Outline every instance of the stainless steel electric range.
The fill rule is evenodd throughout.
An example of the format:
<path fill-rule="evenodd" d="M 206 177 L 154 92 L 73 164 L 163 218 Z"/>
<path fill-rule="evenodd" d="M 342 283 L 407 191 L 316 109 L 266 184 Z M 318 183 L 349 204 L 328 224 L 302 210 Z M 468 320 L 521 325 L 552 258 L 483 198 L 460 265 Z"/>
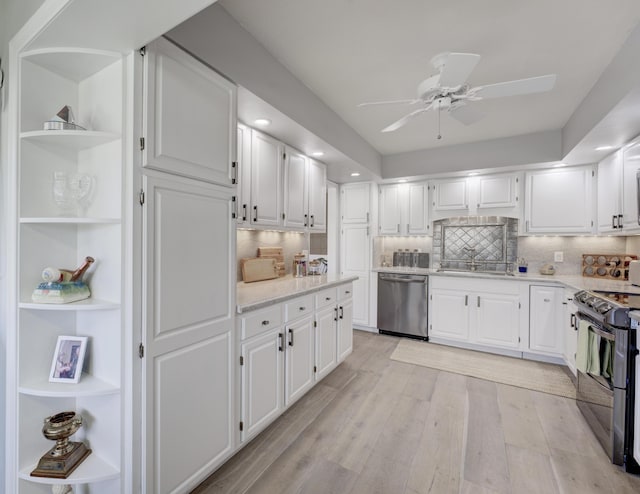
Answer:
<path fill-rule="evenodd" d="M 634 308 L 640 308 L 640 296 L 621 292 L 599 291 L 579 291 L 574 296 L 574 302 L 578 307 L 576 328 L 580 328 L 579 345 L 586 354 L 578 355 L 577 403 L 584 417 L 614 464 L 623 465 L 628 472 L 640 473 L 640 467 L 633 457 L 635 381 L 635 357 L 638 353 L 637 326 L 631 322 L 629 311 Z"/>

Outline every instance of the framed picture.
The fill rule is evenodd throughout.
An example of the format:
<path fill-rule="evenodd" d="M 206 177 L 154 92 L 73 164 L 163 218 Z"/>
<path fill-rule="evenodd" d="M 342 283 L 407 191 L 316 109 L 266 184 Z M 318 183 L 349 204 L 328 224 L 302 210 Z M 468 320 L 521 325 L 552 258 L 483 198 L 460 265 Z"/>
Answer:
<path fill-rule="evenodd" d="M 58 336 L 49 378 L 50 382 L 78 383 L 82 372 L 83 364 L 88 338 L 81 336 Z"/>

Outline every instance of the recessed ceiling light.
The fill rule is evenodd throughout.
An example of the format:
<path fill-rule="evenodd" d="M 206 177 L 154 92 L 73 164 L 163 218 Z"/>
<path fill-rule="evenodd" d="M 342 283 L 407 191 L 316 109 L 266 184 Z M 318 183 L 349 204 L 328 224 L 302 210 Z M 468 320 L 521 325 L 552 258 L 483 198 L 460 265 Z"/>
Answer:
<path fill-rule="evenodd" d="M 312 153 L 312 156 L 316 157 L 320 157 L 324 155 L 324 152 L 320 151 L 317 151 Z"/>
<path fill-rule="evenodd" d="M 601 151 L 614 149 L 614 146 L 606 145 L 608 146 L 600 146 L 594 149 L 597 151 Z"/>
<path fill-rule="evenodd" d="M 471 172 L 467 175 L 470 176 L 476 176 L 480 173 L 476 172 Z"/>
<path fill-rule="evenodd" d="M 254 120 L 254 123 L 259 126 L 267 126 L 271 124 L 271 120 L 264 118 L 259 118 Z"/>
<path fill-rule="evenodd" d="M 357 177 L 360 176 L 360 173 L 356 172 L 355 172 L 351 173 L 352 178 L 353 177 Z"/>
<path fill-rule="evenodd" d="M 407 179 L 402 179 L 398 180 L 398 183 L 406 183 L 407 181 Z"/>

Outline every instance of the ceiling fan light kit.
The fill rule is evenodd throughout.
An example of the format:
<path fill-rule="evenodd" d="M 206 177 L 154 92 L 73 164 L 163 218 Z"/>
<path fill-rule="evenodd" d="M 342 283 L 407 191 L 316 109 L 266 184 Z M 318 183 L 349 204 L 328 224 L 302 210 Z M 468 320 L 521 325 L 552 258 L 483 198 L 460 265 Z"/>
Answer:
<path fill-rule="evenodd" d="M 439 111 L 446 111 L 452 117 L 465 125 L 470 125 L 484 118 L 485 114 L 480 110 L 467 103 L 487 99 L 546 92 L 550 90 L 555 86 L 556 74 L 547 75 L 473 87 L 466 82 L 468 78 L 480 60 L 480 55 L 468 53 L 459 53 L 445 52 L 432 57 L 431 64 L 439 72 L 427 78 L 417 86 L 417 99 L 392 100 L 362 103 L 358 107 L 377 105 L 399 104 L 412 105 L 420 103 L 422 107 L 411 112 L 383 129 L 382 132 L 389 132 L 397 130 L 405 125 L 412 119 L 422 113 L 432 110 L 438 110 L 438 127 L 440 127 L 439 116 Z M 441 138 L 439 130 L 437 139 Z"/>

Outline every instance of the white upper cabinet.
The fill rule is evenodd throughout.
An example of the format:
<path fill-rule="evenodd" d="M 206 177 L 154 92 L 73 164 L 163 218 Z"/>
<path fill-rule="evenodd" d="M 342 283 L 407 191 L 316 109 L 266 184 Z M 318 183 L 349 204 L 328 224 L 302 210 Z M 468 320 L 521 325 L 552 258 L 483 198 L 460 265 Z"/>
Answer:
<path fill-rule="evenodd" d="M 341 215 L 343 224 L 358 223 L 369 223 L 370 219 L 370 183 L 355 183 L 353 184 L 346 184 L 341 187 L 342 199 L 341 203 L 342 213 Z"/>
<path fill-rule="evenodd" d="M 238 184 L 236 192 L 237 210 L 237 223 L 240 225 L 247 225 L 250 220 L 250 214 L 249 210 L 250 206 L 251 162 L 251 128 L 238 123 L 237 132 L 237 156 L 236 161 Z"/>
<path fill-rule="evenodd" d="M 478 210 L 493 208 L 508 208 L 515 207 L 518 199 L 517 192 L 518 177 L 512 174 L 510 175 L 490 175 L 477 177 L 477 201 L 476 205 Z"/>
<path fill-rule="evenodd" d="M 400 185 L 394 184 L 392 185 L 381 185 L 379 189 L 380 196 L 379 209 L 379 234 L 401 234 L 402 208 L 400 197 L 401 196 Z"/>
<path fill-rule="evenodd" d="M 525 233 L 534 233 L 565 234 L 588 233 L 593 232 L 594 205 L 595 201 L 593 191 L 594 170 L 592 166 L 582 166 L 576 167 L 558 168 L 527 172 L 526 175 Z"/>
<path fill-rule="evenodd" d="M 468 183 L 466 178 L 460 179 L 453 179 L 434 183 L 434 187 L 433 207 L 435 211 L 468 210 L 469 205 L 468 194 Z"/>
<path fill-rule="evenodd" d="M 235 161 L 236 145 L 236 109 L 237 89 L 235 85 L 164 38 L 160 38 L 147 45 L 144 60 L 144 75 L 145 79 L 143 137 L 145 141 L 143 147 L 143 166 L 174 174 L 230 186 L 236 181 L 231 162 Z"/>
<path fill-rule="evenodd" d="M 251 170 L 251 205 L 250 212 L 252 225 L 277 226 L 281 224 L 282 206 L 282 195 L 283 182 L 282 177 L 284 150 L 283 144 L 269 136 L 253 130 L 252 135 Z"/>
<path fill-rule="evenodd" d="M 308 161 L 307 157 L 291 148 L 287 146 L 285 149 L 284 170 L 284 227 L 304 228 L 308 226 L 308 176 L 307 172 Z"/>
<path fill-rule="evenodd" d="M 619 229 L 619 216 L 622 212 L 622 196 L 621 192 L 622 180 L 623 158 L 623 151 L 619 150 L 601 161 L 598 165 L 597 190 L 598 206 L 597 220 L 598 222 L 598 231 L 602 233 L 614 232 Z"/>
<path fill-rule="evenodd" d="M 308 166 L 309 183 L 308 202 L 309 228 L 314 231 L 326 231 L 327 222 L 326 217 L 327 186 L 326 185 L 326 166 L 312 159 L 308 159 Z"/>
<path fill-rule="evenodd" d="M 383 235 L 416 235 L 429 233 L 428 200 L 428 185 L 424 183 L 412 183 L 409 184 L 380 185 L 379 221 L 379 233 Z"/>
<path fill-rule="evenodd" d="M 623 217 L 620 223 L 624 232 L 629 233 L 632 229 L 635 233 L 640 230 L 640 208 L 638 192 L 638 173 L 640 173 L 640 142 L 636 142 L 624 150 L 623 162 L 622 191 L 622 213 Z"/>

